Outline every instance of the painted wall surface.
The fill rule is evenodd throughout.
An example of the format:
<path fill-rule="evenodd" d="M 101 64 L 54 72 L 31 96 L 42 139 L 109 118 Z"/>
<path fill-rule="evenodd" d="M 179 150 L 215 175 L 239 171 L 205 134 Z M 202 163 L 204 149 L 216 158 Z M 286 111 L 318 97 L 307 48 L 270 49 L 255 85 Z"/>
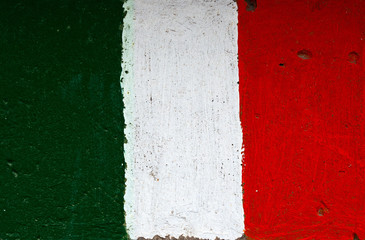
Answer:
<path fill-rule="evenodd" d="M 364 0 L 279 0 L 275 1 L 261 0 L 247 8 L 244 0 L 238 0 L 239 16 L 235 2 L 230 0 L 127 0 L 123 8 L 127 11 L 124 27 L 122 1 L 41 0 L 37 1 L 0 1 L 0 239 L 127 239 L 126 226 L 131 238 L 161 236 L 191 236 L 212 239 L 235 239 L 241 236 L 245 226 L 247 235 L 253 239 L 365 239 L 364 88 L 365 4 Z M 245 223 L 243 217 L 241 180 L 241 143 L 245 143 L 243 180 Z M 122 86 L 119 81 L 120 76 L 121 38 L 123 42 Z M 125 102 L 126 140 L 123 136 L 124 120 L 122 113 Z M 127 188 L 124 200 L 124 170 L 126 166 Z M 237 52 L 240 60 L 238 69 Z"/>
<path fill-rule="evenodd" d="M 156 235 L 177 237 L 181 235 L 212 239 L 218 237 L 226 239 L 235 239 L 242 236 L 244 227 L 241 182 L 241 154 L 242 134 L 239 117 L 238 69 L 237 54 L 237 4 L 230 0 L 214 1 L 200 0 L 196 1 L 156 0 L 130 0 L 124 5 L 127 12 L 124 25 L 123 38 L 123 80 L 122 84 L 125 104 L 126 136 L 125 153 L 127 165 L 125 206 L 127 228 L 132 239 L 143 237 L 151 238 Z"/>
<path fill-rule="evenodd" d="M 365 70 L 364 66 L 365 16 L 365 2 L 361 0 L 276 0 L 259 0 L 255 11 L 247 11 L 245 1 L 239 1 L 239 62 L 243 136 L 245 148 L 244 157 L 244 202 L 246 234 L 254 239 L 365 239 L 365 177 L 364 106 L 365 94 L 364 90 Z"/>
<path fill-rule="evenodd" d="M 50 1 L 44 0 L 35 1 L 1 0 L 0 5 L 0 165 L 0 239 L 43 239 L 47 240 L 72 239 L 127 239 L 124 226 L 123 205 L 124 182 L 123 161 L 123 136 L 122 97 L 120 93 L 119 79 L 120 75 L 121 35 L 120 26 L 123 15 L 122 2 L 115 0 L 95 1 L 67 0 Z"/>

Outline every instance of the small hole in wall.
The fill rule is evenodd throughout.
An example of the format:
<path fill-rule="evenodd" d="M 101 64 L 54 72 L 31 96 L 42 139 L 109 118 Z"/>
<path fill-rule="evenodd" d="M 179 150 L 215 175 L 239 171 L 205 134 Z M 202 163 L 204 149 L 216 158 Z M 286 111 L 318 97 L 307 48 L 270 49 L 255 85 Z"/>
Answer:
<path fill-rule="evenodd" d="M 352 53 L 351 51 L 348 55 L 348 60 L 350 63 L 357 64 L 358 61 L 360 57 L 358 53 L 354 51 Z"/>
<path fill-rule="evenodd" d="M 303 49 L 297 52 L 297 56 L 302 59 L 305 60 L 311 59 L 313 56 L 311 52 L 312 51 L 310 51 L 306 49 Z"/>
<path fill-rule="evenodd" d="M 328 208 L 324 206 L 325 207 L 320 207 L 317 211 L 317 215 L 321 217 L 328 213 L 329 213 L 329 209 Z"/>

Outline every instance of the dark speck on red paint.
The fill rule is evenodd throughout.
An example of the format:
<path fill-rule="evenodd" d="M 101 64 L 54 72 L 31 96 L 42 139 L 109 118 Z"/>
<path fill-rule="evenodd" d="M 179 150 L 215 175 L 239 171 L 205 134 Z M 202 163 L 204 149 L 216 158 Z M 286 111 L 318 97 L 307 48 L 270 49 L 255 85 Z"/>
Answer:
<path fill-rule="evenodd" d="M 359 240 L 359 238 L 357 234 L 355 233 L 353 233 L 353 240 Z"/>

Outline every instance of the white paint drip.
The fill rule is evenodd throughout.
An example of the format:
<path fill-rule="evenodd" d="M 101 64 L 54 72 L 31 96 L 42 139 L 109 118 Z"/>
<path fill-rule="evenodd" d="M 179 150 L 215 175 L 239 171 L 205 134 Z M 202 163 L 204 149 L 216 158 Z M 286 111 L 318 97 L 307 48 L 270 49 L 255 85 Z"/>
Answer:
<path fill-rule="evenodd" d="M 140 237 L 151 238 L 156 235 L 177 237 L 181 235 L 213 239 L 217 237 L 225 239 L 235 239 L 241 236 L 244 228 L 243 217 L 241 179 L 241 154 L 242 134 L 239 118 L 239 103 L 237 53 L 237 6 L 232 0 L 134 0 L 128 0 L 124 6 L 129 12 L 124 20 L 123 41 L 123 64 L 122 85 L 125 105 L 124 114 L 127 126 L 125 132 L 128 142 L 125 146 L 125 157 L 127 164 L 125 205 L 127 229 L 132 240 Z"/>

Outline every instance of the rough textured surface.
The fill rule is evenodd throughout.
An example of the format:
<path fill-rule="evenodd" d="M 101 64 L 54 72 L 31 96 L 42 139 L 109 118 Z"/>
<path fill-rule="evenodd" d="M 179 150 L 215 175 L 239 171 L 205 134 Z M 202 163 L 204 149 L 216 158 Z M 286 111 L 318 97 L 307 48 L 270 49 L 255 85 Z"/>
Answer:
<path fill-rule="evenodd" d="M 74 239 L 126 239 L 123 211 L 123 194 L 124 190 L 122 145 L 123 139 L 122 97 L 120 93 L 119 79 L 120 71 L 121 34 L 120 27 L 123 11 L 121 1 L 40 0 L 36 1 L 2 0 L 0 4 L 0 67 L 0 217 L 0 239 L 43 239 L 47 240 Z"/>
<path fill-rule="evenodd" d="M 253 12 L 247 12 L 244 0 L 239 2 L 239 47 L 240 91 L 242 107 L 242 121 L 245 150 L 244 155 L 244 202 L 246 234 L 255 239 L 275 240 L 280 239 L 290 240 L 305 239 L 336 239 L 340 240 L 365 239 L 365 70 L 365 2 L 361 0 L 260 0 L 257 9 Z"/>
<path fill-rule="evenodd" d="M 125 147 L 127 166 L 126 217 L 128 232 L 132 238 L 142 237 L 151 238 L 156 235 L 177 237 L 181 235 L 212 239 L 219 237 L 225 239 L 235 239 L 242 235 L 244 226 L 243 221 L 241 178 L 241 153 L 242 135 L 239 118 L 238 74 L 237 61 L 237 7 L 235 2 L 230 0 L 213 1 L 209 0 L 188 1 L 166 0 L 137 0 L 128 2 L 125 7 L 128 11 L 123 40 L 125 49 L 123 61 L 125 65 L 123 79 L 127 143 Z"/>

